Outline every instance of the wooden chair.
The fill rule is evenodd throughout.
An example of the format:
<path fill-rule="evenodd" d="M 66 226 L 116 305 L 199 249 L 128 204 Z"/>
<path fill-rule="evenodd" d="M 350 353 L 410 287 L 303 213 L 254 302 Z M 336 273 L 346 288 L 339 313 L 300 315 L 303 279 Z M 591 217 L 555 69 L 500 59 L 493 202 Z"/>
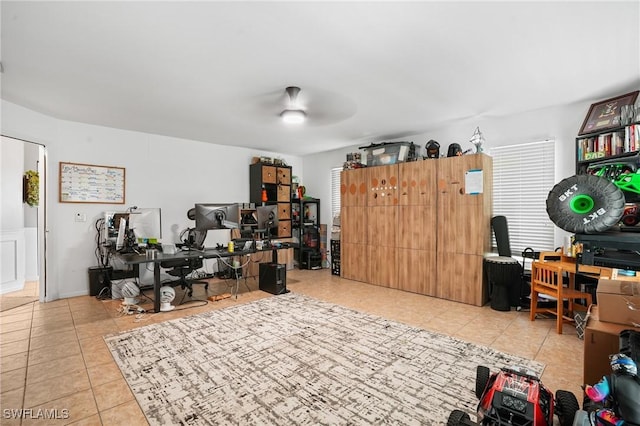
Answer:
<path fill-rule="evenodd" d="M 563 284 L 563 270 L 552 262 L 534 261 L 532 265 L 531 294 L 530 321 L 534 321 L 537 313 L 549 313 L 556 316 L 556 330 L 558 334 L 562 334 L 562 326 L 564 322 L 575 322 L 573 315 L 575 300 L 585 299 L 587 304 L 587 309 L 592 303 L 592 298 L 591 294 L 566 287 Z M 537 303 L 539 294 L 544 294 L 555 298 L 557 302 L 555 308 L 538 308 Z M 564 305 L 564 300 L 568 301 L 567 311 L 565 314 Z"/>

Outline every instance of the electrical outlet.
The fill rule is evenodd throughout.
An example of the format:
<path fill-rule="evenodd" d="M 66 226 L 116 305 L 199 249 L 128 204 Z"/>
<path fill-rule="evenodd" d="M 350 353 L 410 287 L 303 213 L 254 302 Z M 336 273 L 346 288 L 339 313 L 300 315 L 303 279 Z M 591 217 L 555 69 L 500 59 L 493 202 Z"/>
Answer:
<path fill-rule="evenodd" d="M 78 222 L 86 222 L 86 214 L 82 213 L 76 213 L 75 216 L 75 221 Z"/>

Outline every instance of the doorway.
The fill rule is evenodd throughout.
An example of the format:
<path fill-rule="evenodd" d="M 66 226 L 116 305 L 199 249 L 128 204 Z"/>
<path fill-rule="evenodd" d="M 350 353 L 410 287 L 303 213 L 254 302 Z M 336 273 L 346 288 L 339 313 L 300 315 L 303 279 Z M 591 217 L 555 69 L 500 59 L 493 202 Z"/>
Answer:
<path fill-rule="evenodd" d="M 46 263 L 46 147 L 38 143 L 8 136 L 2 134 L 2 147 L 0 155 L 2 162 L 2 208 L 0 212 L 0 234 L 2 242 L 2 280 L 0 284 L 0 310 L 6 310 L 36 301 L 45 302 L 47 294 Z M 31 188 L 29 194 L 33 194 L 33 188 L 37 189 L 36 196 L 29 196 L 29 203 L 25 202 L 25 187 Z"/>

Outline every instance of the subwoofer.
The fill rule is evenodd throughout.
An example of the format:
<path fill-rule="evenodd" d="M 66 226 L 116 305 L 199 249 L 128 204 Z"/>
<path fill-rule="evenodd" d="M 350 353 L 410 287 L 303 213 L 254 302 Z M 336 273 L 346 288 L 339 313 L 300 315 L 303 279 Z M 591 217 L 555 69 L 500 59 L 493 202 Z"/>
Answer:
<path fill-rule="evenodd" d="M 89 295 L 91 296 L 95 296 L 99 295 L 104 288 L 110 288 L 111 284 L 110 280 L 113 269 L 110 265 L 106 267 L 93 267 L 89 268 L 89 286 L 90 284 Z"/>

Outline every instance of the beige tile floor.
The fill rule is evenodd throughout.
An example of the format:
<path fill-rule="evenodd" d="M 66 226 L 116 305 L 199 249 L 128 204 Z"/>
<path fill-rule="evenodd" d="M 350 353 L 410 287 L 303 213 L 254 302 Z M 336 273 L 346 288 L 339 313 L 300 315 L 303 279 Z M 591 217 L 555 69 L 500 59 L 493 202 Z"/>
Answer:
<path fill-rule="evenodd" d="M 1 425 L 59 424 L 96 425 L 146 424 L 145 418 L 103 341 L 104 335 L 188 315 L 273 296 L 257 289 L 257 283 L 250 278 L 246 286 L 241 284 L 239 297 L 209 303 L 205 306 L 186 308 L 190 304 L 178 306 L 174 312 L 123 316 L 119 313 L 120 301 L 101 301 L 89 296 L 70 298 L 47 303 L 33 303 L 0 313 L 0 356 L 1 362 L 0 403 Z M 292 291 L 430 330 L 443 333 L 510 353 L 537 360 L 547 365 L 541 380 L 552 390 L 563 389 L 573 391 L 581 401 L 583 342 L 577 338 L 574 328 L 566 324 L 563 336 L 555 333 L 553 319 L 530 321 L 527 312 L 503 312 L 492 310 L 489 306 L 477 307 L 341 279 L 331 275 L 329 270 L 312 271 L 294 270 L 287 272 L 288 288 Z M 208 295 L 228 292 L 227 286 L 220 282 L 210 284 Z M 33 409 L 22 421 L 11 417 L 11 409 Z M 193 298 L 205 298 L 203 286 L 197 286 Z M 58 418 L 45 421 L 34 418 L 46 414 Z"/>

